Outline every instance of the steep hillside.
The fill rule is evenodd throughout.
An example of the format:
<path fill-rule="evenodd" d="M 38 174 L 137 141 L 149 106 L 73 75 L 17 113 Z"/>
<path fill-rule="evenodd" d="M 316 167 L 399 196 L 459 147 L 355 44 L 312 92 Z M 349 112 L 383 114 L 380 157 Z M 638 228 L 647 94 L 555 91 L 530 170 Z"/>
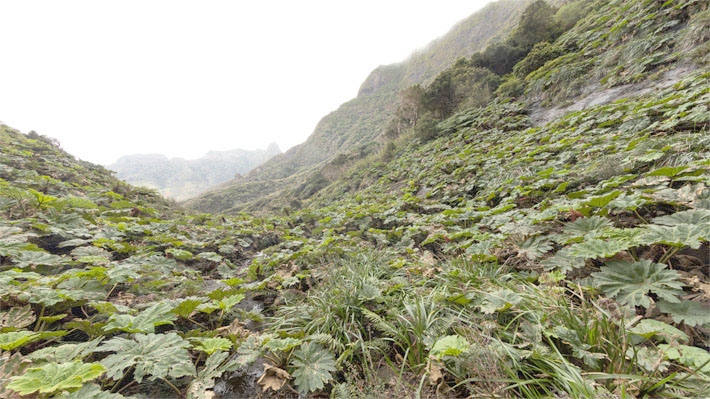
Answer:
<path fill-rule="evenodd" d="M 308 187 L 320 188 L 329 181 L 323 178 L 320 170 L 324 163 L 330 161 L 340 154 L 347 155 L 367 153 L 378 145 L 375 141 L 385 128 L 394 111 L 398 91 L 413 84 L 426 82 L 461 57 L 467 57 L 476 51 L 483 49 L 492 40 L 505 36 L 530 0 L 501 0 L 491 4 L 458 24 L 446 35 L 415 54 L 403 63 L 378 68 L 363 82 L 357 97 L 341 106 L 321 120 L 307 141 L 274 158 L 244 177 L 186 203 L 187 207 L 206 212 L 237 212 L 243 210 L 279 209 L 307 197 Z"/>
<path fill-rule="evenodd" d="M 710 398 L 710 69 L 706 54 L 710 13 L 707 2 L 598 0 L 569 3 L 573 23 L 551 36 L 545 28 L 556 24 L 544 2 L 526 10 L 510 38 L 443 71 L 426 87 L 410 89 L 407 104 L 392 113 L 397 129 L 382 136 L 378 152 L 341 154 L 291 192 L 304 194 L 298 208 L 262 216 L 180 213 L 147 189 L 136 189 L 113 178 L 105 169 L 73 159 L 45 137 L 24 135 L 4 126 L 0 129 L 0 382 L 0 397 L 11 399 L 232 398 L 605 398 Z M 606 57 L 638 42 L 655 43 L 658 37 L 667 39 L 650 58 L 665 61 L 636 71 L 638 78 L 614 84 Z M 581 63 L 595 74 L 554 108 L 543 105 L 561 95 L 558 79 L 580 79 L 574 74 L 563 74 Z M 618 37 L 593 30 L 617 25 Z M 541 76 L 556 76 L 547 87 L 537 83 Z M 618 56 L 616 63 L 628 69 L 636 65 Z M 517 55 L 514 66 L 500 53 Z M 488 68 L 509 71 L 501 77 Z"/>
<path fill-rule="evenodd" d="M 276 144 L 272 144 L 265 150 L 248 151 L 239 149 L 227 151 L 211 151 L 201 158 L 194 160 L 188 160 L 177 158 L 169 159 L 165 156 L 160 154 L 138 155 L 130 155 L 122 157 L 108 168 L 116 172 L 118 178 L 134 185 L 157 189 L 164 196 L 179 201 L 194 197 L 212 187 L 235 178 L 235 175 L 245 174 L 281 152 Z"/>

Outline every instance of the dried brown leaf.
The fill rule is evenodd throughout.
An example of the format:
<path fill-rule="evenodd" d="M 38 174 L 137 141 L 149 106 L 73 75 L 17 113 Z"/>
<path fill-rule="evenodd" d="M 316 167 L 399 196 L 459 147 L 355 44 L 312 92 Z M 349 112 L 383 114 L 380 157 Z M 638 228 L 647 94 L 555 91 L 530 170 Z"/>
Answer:
<path fill-rule="evenodd" d="M 284 370 L 272 365 L 264 364 L 264 371 L 262 375 L 257 382 L 262 388 L 262 392 L 266 392 L 269 388 L 275 391 L 279 391 L 291 377 L 289 373 Z"/>

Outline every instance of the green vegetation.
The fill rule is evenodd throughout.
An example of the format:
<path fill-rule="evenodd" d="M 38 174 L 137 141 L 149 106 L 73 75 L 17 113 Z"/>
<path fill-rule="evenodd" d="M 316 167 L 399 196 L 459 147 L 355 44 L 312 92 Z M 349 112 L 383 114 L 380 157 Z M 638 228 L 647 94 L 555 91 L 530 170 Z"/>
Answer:
<path fill-rule="evenodd" d="M 376 68 L 361 86 L 357 97 L 345 103 L 321 120 L 307 141 L 291 149 L 281 156 L 274 157 L 256 170 L 217 189 L 185 202 L 186 207 L 202 212 L 238 213 L 244 211 L 255 213 L 273 212 L 296 205 L 294 192 L 315 174 L 324 173 L 331 183 L 345 170 L 344 165 L 332 165 L 340 156 L 348 159 L 349 167 L 369 154 L 378 152 L 376 141 L 383 131 L 388 129 L 399 91 L 413 85 L 429 83 L 441 72 L 457 61 L 485 48 L 488 44 L 505 36 L 513 29 L 529 0 L 498 0 L 454 26 L 448 34 L 413 54 L 406 62 Z"/>
<path fill-rule="evenodd" d="M 525 55 L 504 77 L 465 58 L 423 86 L 414 86 L 399 93 L 399 105 L 384 117 L 382 136 L 365 147 L 351 146 L 313 174 L 275 175 L 271 187 L 290 180 L 288 209 L 260 216 L 204 214 L 182 211 L 153 192 L 123 184 L 103 168 L 80 162 L 60 150 L 52 140 L 0 126 L 0 375 L 1 397 L 70 398 L 213 397 L 450 398 L 485 397 L 514 398 L 681 398 L 710 396 L 710 73 L 692 49 L 673 59 L 688 62 L 675 83 L 571 112 L 536 126 L 531 118 L 532 99 L 561 94 L 534 90 L 536 78 L 581 62 L 602 69 L 597 60 L 644 35 L 670 16 L 685 16 L 676 33 L 697 50 L 706 42 L 689 38 L 686 30 L 702 25 L 707 9 L 703 2 L 644 2 L 598 1 L 594 6 L 572 1 L 554 14 L 554 21 L 569 30 L 554 41 L 530 43 Z M 585 31 L 603 16 L 645 18 L 649 25 L 619 25 L 622 38 Z M 440 88 L 448 84 L 486 94 L 479 103 L 471 93 L 446 98 Z M 581 49 L 592 39 L 607 51 L 579 53 L 568 45 L 575 32 Z M 209 198 L 223 208 L 236 200 L 213 193 Z M 676 64 L 665 64 L 644 70 L 649 79 Z"/>

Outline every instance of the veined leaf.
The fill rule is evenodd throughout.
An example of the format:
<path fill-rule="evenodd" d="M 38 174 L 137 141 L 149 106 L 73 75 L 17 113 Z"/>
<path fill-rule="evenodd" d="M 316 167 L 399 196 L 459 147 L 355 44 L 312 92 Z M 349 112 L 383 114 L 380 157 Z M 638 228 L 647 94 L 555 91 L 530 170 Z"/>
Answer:
<path fill-rule="evenodd" d="M 585 267 L 585 259 L 581 257 L 570 255 L 568 246 L 555 253 L 555 255 L 541 262 L 546 271 L 557 270 L 563 273 L 566 273 L 574 269 Z"/>
<path fill-rule="evenodd" d="M 300 393 L 306 393 L 316 391 L 323 388 L 325 383 L 331 381 L 333 377 L 331 373 L 336 371 L 335 362 L 333 355 L 319 344 L 309 343 L 305 343 L 299 349 L 294 352 L 294 357 L 291 363 L 293 370 L 291 374 Z"/>
<path fill-rule="evenodd" d="M 681 342 L 688 343 L 689 337 L 684 332 L 666 323 L 652 319 L 643 319 L 635 326 L 627 330 L 628 331 L 647 340 L 655 336 L 659 336 L 664 341 L 668 343 L 675 341 L 676 342 Z"/>
<path fill-rule="evenodd" d="M 17 331 L 13 332 L 4 333 L 0 334 L 0 349 L 5 350 L 12 350 L 38 340 L 41 339 L 41 334 L 36 332 L 28 331 Z"/>
<path fill-rule="evenodd" d="M 673 177 L 677 176 L 683 172 L 689 166 L 680 166 L 676 167 L 662 167 L 654 170 L 646 174 L 646 176 L 658 176 Z"/>
<path fill-rule="evenodd" d="M 710 325 L 710 304 L 696 301 L 685 300 L 677 303 L 672 303 L 663 301 L 659 301 L 657 305 L 661 312 L 670 314 L 670 315 L 674 322 L 678 323 L 682 322 L 691 327 L 698 326 L 706 326 Z"/>
<path fill-rule="evenodd" d="M 496 291 L 485 294 L 484 303 L 479 307 L 483 313 L 490 314 L 504 311 L 519 303 L 523 299 L 520 295 L 508 289 L 503 289 Z"/>
<path fill-rule="evenodd" d="M 46 252 L 32 251 L 21 251 L 19 256 L 12 258 L 18 268 L 24 268 L 32 266 L 53 266 L 61 263 L 65 260 L 60 256 L 51 254 Z"/>
<path fill-rule="evenodd" d="M 455 357 L 460 355 L 461 353 L 466 352 L 470 349 L 470 345 L 465 338 L 458 335 L 447 335 L 449 336 L 442 337 L 437 340 L 430 350 L 430 354 L 440 361 L 445 356 L 451 356 Z"/>
<path fill-rule="evenodd" d="M 549 251 L 553 248 L 550 244 L 550 241 L 543 235 L 531 237 L 522 242 L 517 245 L 518 251 L 523 254 L 525 254 L 528 259 L 532 260 L 536 259 L 540 257 L 545 253 Z"/>
<path fill-rule="evenodd" d="M 681 224 L 670 226 L 650 225 L 646 226 L 647 232 L 640 237 L 639 244 L 650 244 L 659 243 L 679 247 L 688 246 L 695 249 L 699 248 L 702 242 L 708 241 L 710 234 L 710 224 L 691 225 L 689 224 Z"/>
<path fill-rule="evenodd" d="M 687 210 L 668 215 L 657 217 L 651 220 L 653 223 L 661 225 L 670 226 L 685 224 L 691 225 L 710 224 L 710 210 L 704 209 L 690 209 L 692 210 Z"/>
<path fill-rule="evenodd" d="M 301 339 L 292 338 L 273 338 L 264 343 L 263 348 L 275 353 L 280 352 L 284 352 L 296 347 L 302 343 Z"/>
<path fill-rule="evenodd" d="M 199 305 L 206 301 L 202 298 L 193 297 L 189 297 L 182 300 L 179 305 L 175 306 L 172 310 L 176 315 L 185 318 L 189 318 L 195 311 Z"/>
<path fill-rule="evenodd" d="M 23 307 L 14 307 L 0 313 L 0 331 L 7 328 L 14 328 L 18 329 L 26 327 L 33 323 L 35 321 L 36 317 L 32 311 L 30 304 Z"/>
<path fill-rule="evenodd" d="M 613 200 L 622 194 L 623 192 L 619 190 L 615 190 L 605 195 L 592 197 L 583 203 L 582 206 L 586 206 L 598 208 L 602 208 L 609 204 Z"/>
<path fill-rule="evenodd" d="M 704 349 L 692 346 L 671 344 L 662 344 L 658 346 L 668 359 L 677 361 L 693 370 L 697 370 L 705 374 L 710 374 L 710 353 Z"/>
<path fill-rule="evenodd" d="M 101 363 L 106 369 L 108 377 L 117 381 L 122 378 L 125 370 L 134 367 L 134 378 L 139 384 L 147 375 L 151 381 L 161 378 L 171 377 L 176 378 L 195 374 L 195 368 L 188 351 L 189 343 L 173 332 L 166 334 L 134 334 L 131 339 L 116 337 L 104 343 L 97 351 L 104 352 L 116 352 L 103 359 Z"/>
<path fill-rule="evenodd" d="M 176 315 L 172 313 L 173 305 L 167 302 L 159 302 L 144 310 L 136 316 L 124 314 L 115 314 L 110 316 L 108 324 L 104 328 L 105 331 L 120 330 L 132 333 L 138 332 L 151 333 L 155 331 L 155 327 L 166 324 L 171 324 L 176 317 Z"/>
<path fill-rule="evenodd" d="M 33 361 L 56 362 L 60 361 L 65 362 L 83 360 L 83 358 L 94 352 L 102 340 L 102 337 L 87 342 L 75 344 L 65 344 L 57 346 L 46 347 L 33 352 L 26 356 Z"/>
<path fill-rule="evenodd" d="M 606 266 L 601 268 L 601 272 L 593 273 L 593 281 L 606 295 L 616 298 L 622 305 L 650 307 L 651 300 L 648 294 L 652 293 L 669 302 L 679 303 L 678 295 L 682 294 L 683 283 L 679 281 L 680 275 L 676 270 L 666 270 L 667 265 L 655 263 L 645 259 L 634 263 L 619 261 L 608 262 Z"/>
<path fill-rule="evenodd" d="M 192 345 L 194 349 L 207 353 L 209 356 L 218 351 L 225 351 L 229 352 L 232 347 L 232 341 L 225 338 L 219 337 L 210 338 L 206 337 L 192 337 L 188 340 L 194 345 Z"/>
<path fill-rule="evenodd" d="M 609 228 L 613 227 L 611 222 L 606 218 L 598 216 L 593 216 L 586 218 L 580 218 L 573 222 L 567 223 L 564 227 L 563 232 L 568 235 L 577 237 L 586 235 L 595 236 L 603 230 Z"/>
<path fill-rule="evenodd" d="M 123 395 L 116 393 L 112 393 L 108 391 L 101 390 L 101 387 L 93 383 L 89 383 L 83 385 L 80 389 L 72 392 L 63 392 L 60 396 L 55 396 L 52 398 L 59 399 L 127 399 Z"/>
<path fill-rule="evenodd" d="M 639 345 L 634 345 L 627 348 L 626 356 L 631 359 L 635 358 L 638 365 L 648 372 L 665 372 L 670 364 L 665 358 L 665 355 L 660 351 L 655 348 L 651 348 Z"/>
<path fill-rule="evenodd" d="M 623 240 L 617 240 L 607 241 L 594 238 L 590 238 L 581 243 L 574 244 L 569 247 L 569 254 L 573 256 L 585 259 L 596 258 L 607 258 L 612 256 L 633 246 L 631 242 L 627 242 Z"/>
<path fill-rule="evenodd" d="M 100 376 L 106 370 L 100 363 L 92 363 L 72 362 L 70 363 L 49 363 L 37 368 L 30 368 L 24 375 L 11 378 L 8 388 L 18 392 L 23 395 L 27 395 L 35 392 L 44 393 L 51 393 L 67 389 L 80 388 L 84 382 L 92 380 Z"/>

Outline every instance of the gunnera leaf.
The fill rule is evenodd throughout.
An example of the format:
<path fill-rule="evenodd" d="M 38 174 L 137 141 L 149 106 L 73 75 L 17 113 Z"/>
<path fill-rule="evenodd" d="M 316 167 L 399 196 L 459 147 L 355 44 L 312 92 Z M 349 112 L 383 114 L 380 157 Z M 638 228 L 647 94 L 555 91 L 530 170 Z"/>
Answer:
<path fill-rule="evenodd" d="M 332 380 L 333 378 L 331 373 L 336 371 L 335 359 L 331 353 L 319 344 L 312 343 L 308 342 L 303 344 L 299 349 L 294 352 L 293 359 L 291 363 L 293 370 L 291 374 L 300 393 L 306 393 L 316 391 L 324 388 L 324 384 Z"/>
<path fill-rule="evenodd" d="M 585 259 L 596 258 L 607 258 L 612 256 L 633 246 L 632 243 L 621 240 L 611 240 L 609 241 L 593 238 L 580 243 L 574 244 L 569 247 L 569 254 L 573 256 Z"/>
<path fill-rule="evenodd" d="M 134 378 L 139 384 L 147 375 L 151 381 L 158 379 L 170 377 L 177 378 L 190 375 L 195 376 L 195 368 L 188 351 L 190 344 L 175 333 L 161 334 L 139 334 L 133 334 L 132 339 L 116 337 L 104 343 L 97 351 L 104 352 L 116 352 L 104 358 L 101 362 L 106 369 L 107 376 L 116 381 L 120 380 L 127 369 L 134 367 Z"/>
<path fill-rule="evenodd" d="M 651 301 L 648 293 L 653 293 L 660 298 L 673 303 L 679 302 L 678 295 L 682 294 L 683 284 L 680 280 L 680 274 L 674 270 L 666 270 L 667 265 L 655 263 L 645 259 L 633 263 L 622 261 L 609 261 L 605 267 L 601 267 L 601 271 L 592 274 L 594 284 L 602 290 L 607 296 L 615 298 L 621 305 L 651 307 Z"/>
<path fill-rule="evenodd" d="M 492 292 L 486 294 L 484 302 L 480 307 L 480 308 L 483 313 L 490 314 L 504 311 L 518 304 L 523 299 L 520 295 L 508 289 L 503 289 Z"/>
<path fill-rule="evenodd" d="M 642 338 L 637 342 L 641 342 L 655 337 L 667 343 L 674 342 L 679 342 L 688 343 L 689 337 L 684 332 L 664 322 L 652 319 L 643 319 L 635 326 L 628 329 L 629 332 Z"/>
<path fill-rule="evenodd" d="M 701 373 L 710 374 L 710 353 L 704 349 L 692 346 L 672 344 L 660 344 L 658 347 L 666 356 L 670 360 L 674 360 L 694 370 L 700 371 Z"/>
<path fill-rule="evenodd" d="M 155 332 L 155 327 L 160 325 L 171 324 L 173 320 L 177 317 L 172 311 L 174 306 L 167 302 L 159 302 L 145 309 L 139 314 L 135 316 L 124 314 L 114 314 L 109 318 L 109 322 L 104 328 L 105 331 L 120 330 L 132 333 L 136 332 L 151 333 Z"/>
<path fill-rule="evenodd" d="M 550 241 L 546 237 L 542 236 L 535 236 L 529 238 L 522 242 L 517 245 L 518 251 L 523 254 L 525 254 L 528 259 L 532 260 L 536 259 L 540 257 L 545 253 L 549 251 L 553 248 Z"/>
<path fill-rule="evenodd" d="M 577 237 L 590 235 L 595 237 L 595 233 L 599 233 L 605 229 L 613 227 L 613 226 L 610 220 L 606 218 L 598 216 L 593 216 L 586 218 L 580 218 L 565 225 L 563 231 L 567 235 Z"/>
<path fill-rule="evenodd" d="M 93 383 L 89 383 L 83 385 L 79 390 L 72 392 L 63 392 L 61 395 L 53 397 L 56 399 L 122 399 L 127 398 L 120 394 L 102 390 L 101 387 Z"/>
<path fill-rule="evenodd" d="M 670 315 L 674 322 L 678 323 L 682 322 L 691 327 L 700 326 L 706 326 L 710 325 L 710 304 L 701 302 L 685 300 L 677 303 L 673 303 L 664 301 L 659 301 L 657 305 L 661 312 L 670 314 Z"/>
<path fill-rule="evenodd" d="M 441 360 L 445 356 L 459 356 L 460 354 L 469 350 L 470 345 L 464 337 L 457 335 L 448 335 L 438 339 L 432 347 L 430 351 L 430 355 L 434 356 L 437 360 Z"/>
<path fill-rule="evenodd" d="M 710 224 L 691 225 L 689 224 L 680 224 L 678 225 L 670 226 L 650 225 L 646 226 L 647 232 L 640 237 L 639 243 L 648 245 L 658 243 L 679 247 L 687 246 L 696 249 L 700 248 L 701 243 L 708 240 L 710 236 Z"/>
<path fill-rule="evenodd" d="M 690 209 L 692 210 L 687 210 L 668 215 L 657 217 L 651 220 L 655 224 L 670 226 L 674 226 L 684 224 L 695 225 L 706 224 L 710 224 L 710 210 L 704 209 Z"/>
<path fill-rule="evenodd" d="M 101 364 L 96 363 L 69 362 L 71 363 L 48 363 L 36 368 L 30 368 L 21 376 L 12 377 L 7 387 L 23 395 L 27 395 L 35 392 L 44 393 L 51 393 L 67 389 L 81 388 L 84 382 L 93 380 L 101 375 L 106 370 Z"/>

